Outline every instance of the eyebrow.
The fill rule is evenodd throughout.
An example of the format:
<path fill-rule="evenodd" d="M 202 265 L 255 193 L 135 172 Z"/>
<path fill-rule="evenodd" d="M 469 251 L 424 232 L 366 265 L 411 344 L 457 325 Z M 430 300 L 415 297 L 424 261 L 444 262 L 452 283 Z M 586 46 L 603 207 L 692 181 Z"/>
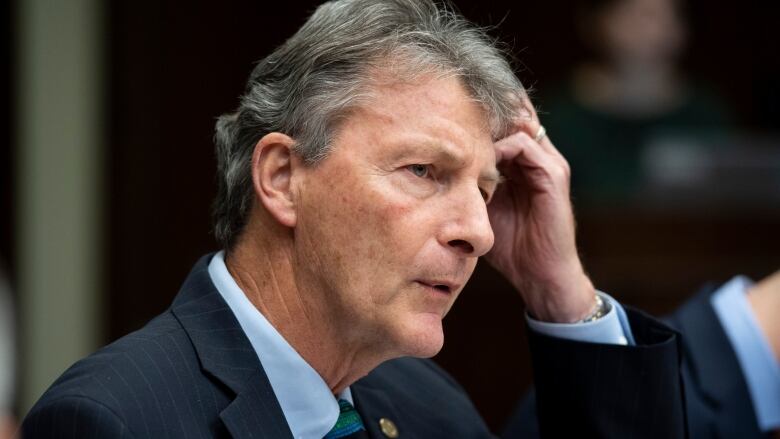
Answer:
<path fill-rule="evenodd" d="M 458 153 L 454 152 L 450 146 L 445 143 L 433 141 L 424 141 L 412 146 L 408 144 L 397 153 L 399 157 L 411 151 L 417 152 L 421 152 L 438 156 L 443 160 L 451 163 L 462 164 L 464 160 Z M 495 166 L 489 169 L 484 170 L 480 173 L 479 180 L 486 183 L 498 184 L 504 179 Z"/>

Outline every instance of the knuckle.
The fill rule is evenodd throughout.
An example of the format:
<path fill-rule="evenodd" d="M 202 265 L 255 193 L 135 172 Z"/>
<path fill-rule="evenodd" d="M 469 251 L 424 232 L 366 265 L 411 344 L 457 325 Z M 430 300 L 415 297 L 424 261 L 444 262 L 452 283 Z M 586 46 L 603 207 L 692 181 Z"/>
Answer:
<path fill-rule="evenodd" d="M 566 160 L 563 160 L 562 166 L 566 177 L 567 179 L 571 177 L 571 168 L 569 164 Z"/>
<path fill-rule="evenodd" d="M 570 175 L 570 171 L 567 164 L 557 164 L 550 167 L 549 171 L 551 178 L 557 182 L 564 182 L 568 181 Z"/>

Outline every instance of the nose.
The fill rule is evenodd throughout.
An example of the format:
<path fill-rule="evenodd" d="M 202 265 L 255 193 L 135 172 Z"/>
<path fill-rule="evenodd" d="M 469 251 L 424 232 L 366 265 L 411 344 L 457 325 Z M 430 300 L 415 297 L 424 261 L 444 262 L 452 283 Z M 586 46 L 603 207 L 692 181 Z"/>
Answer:
<path fill-rule="evenodd" d="M 444 216 L 448 219 L 442 229 L 440 241 L 445 245 L 462 256 L 469 256 L 478 257 L 484 255 L 492 248 L 494 241 L 494 235 L 488 216 L 487 207 L 478 188 L 474 188 L 467 193 L 453 194 L 449 209 L 449 214 Z"/>

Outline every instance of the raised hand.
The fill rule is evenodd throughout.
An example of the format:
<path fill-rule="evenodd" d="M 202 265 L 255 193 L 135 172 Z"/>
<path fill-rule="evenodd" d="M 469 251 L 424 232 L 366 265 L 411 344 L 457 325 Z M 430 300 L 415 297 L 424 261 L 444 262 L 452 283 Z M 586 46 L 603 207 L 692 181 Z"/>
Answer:
<path fill-rule="evenodd" d="M 575 322 L 587 315 L 593 308 L 595 291 L 580 262 L 575 241 L 575 223 L 570 200 L 570 169 L 568 163 L 552 144 L 549 137 L 540 132 L 540 122 L 529 100 L 525 97 L 521 114 L 516 123 L 516 132 L 495 143 L 497 165 L 505 179 L 494 195 L 488 210 L 495 237 L 494 247 L 485 258 L 517 288 L 525 301 L 531 315 L 538 319 L 553 322 Z"/>

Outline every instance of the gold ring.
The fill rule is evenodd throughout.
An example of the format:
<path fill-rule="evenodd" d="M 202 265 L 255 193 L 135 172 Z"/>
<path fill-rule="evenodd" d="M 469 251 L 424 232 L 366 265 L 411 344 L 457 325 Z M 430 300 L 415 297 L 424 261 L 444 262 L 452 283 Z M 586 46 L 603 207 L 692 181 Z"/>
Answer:
<path fill-rule="evenodd" d="M 534 139 L 536 142 L 540 142 L 546 135 L 546 130 L 544 126 L 542 125 L 540 125 L 536 135 Z"/>

